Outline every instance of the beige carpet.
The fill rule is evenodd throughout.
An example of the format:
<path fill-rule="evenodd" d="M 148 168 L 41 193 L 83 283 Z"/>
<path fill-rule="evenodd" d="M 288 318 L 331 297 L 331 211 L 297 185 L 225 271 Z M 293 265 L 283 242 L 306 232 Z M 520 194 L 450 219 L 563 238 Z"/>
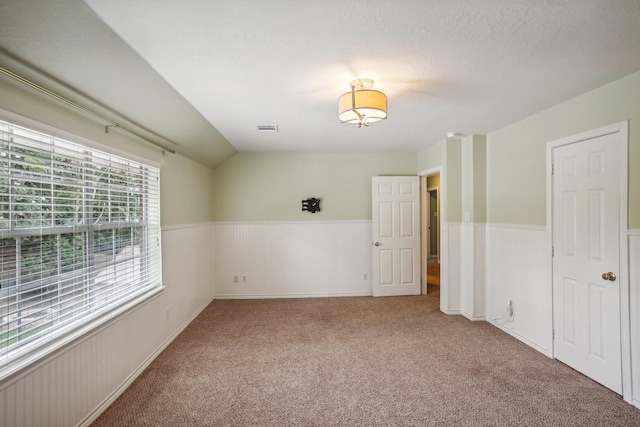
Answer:
<path fill-rule="evenodd" d="M 439 299 L 432 296 L 385 298 L 340 298 L 265 300 L 218 300 L 213 302 L 148 368 L 116 402 L 95 422 L 95 426 L 524 426 L 640 426 L 640 411 L 622 400 L 619 396 L 566 366 L 539 353 L 484 322 L 471 322 L 460 316 L 446 316 L 438 310 Z"/>

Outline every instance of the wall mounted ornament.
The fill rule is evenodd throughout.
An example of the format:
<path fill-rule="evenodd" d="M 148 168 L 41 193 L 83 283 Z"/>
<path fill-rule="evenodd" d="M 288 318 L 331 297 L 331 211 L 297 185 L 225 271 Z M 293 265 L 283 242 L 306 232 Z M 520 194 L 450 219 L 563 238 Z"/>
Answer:
<path fill-rule="evenodd" d="M 307 211 L 313 213 L 315 213 L 321 211 L 321 209 L 320 205 L 321 199 L 311 197 L 313 198 L 305 199 L 307 200 L 302 200 L 302 212 Z"/>

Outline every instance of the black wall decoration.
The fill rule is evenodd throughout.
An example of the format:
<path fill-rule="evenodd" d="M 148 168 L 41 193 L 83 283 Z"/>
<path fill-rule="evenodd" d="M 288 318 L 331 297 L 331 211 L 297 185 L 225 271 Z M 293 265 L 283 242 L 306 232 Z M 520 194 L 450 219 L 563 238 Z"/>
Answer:
<path fill-rule="evenodd" d="M 302 200 L 302 211 L 308 211 L 312 213 L 315 213 L 320 211 L 321 210 L 320 205 L 321 199 L 315 198 L 310 198 L 306 200 Z"/>

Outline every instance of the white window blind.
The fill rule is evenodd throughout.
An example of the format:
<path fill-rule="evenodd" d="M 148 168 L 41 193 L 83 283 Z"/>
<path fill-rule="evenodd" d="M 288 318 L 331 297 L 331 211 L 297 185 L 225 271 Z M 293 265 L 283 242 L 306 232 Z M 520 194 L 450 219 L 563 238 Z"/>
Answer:
<path fill-rule="evenodd" d="M 0 121 L 0 368 L 25 350 L 45 344 L 160 285 L 159 204 L 159 170 L 154 167 Z"/>

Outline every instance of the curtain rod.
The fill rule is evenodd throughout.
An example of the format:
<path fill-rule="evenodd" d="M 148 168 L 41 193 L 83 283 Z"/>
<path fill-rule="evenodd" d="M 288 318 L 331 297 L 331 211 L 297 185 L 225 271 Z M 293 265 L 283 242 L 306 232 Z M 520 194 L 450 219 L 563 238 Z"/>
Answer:
<path fill-rule="evenodd" d="M 91 110 L 68 99 L 37 84 L 5 68 L 0 66 L 0 72 L 14 79 L 67 105 L 83 112 L 101 121 L 106 123 L 105 128 L 105 132 L 107 134 L 110 127 L 117 128 L 159 148 L 170 153 L 175 154 L 175 150 L 170 149 L 160 144 L 141 136 L 136 133 L 121 126 L 117 123 Z"/>

